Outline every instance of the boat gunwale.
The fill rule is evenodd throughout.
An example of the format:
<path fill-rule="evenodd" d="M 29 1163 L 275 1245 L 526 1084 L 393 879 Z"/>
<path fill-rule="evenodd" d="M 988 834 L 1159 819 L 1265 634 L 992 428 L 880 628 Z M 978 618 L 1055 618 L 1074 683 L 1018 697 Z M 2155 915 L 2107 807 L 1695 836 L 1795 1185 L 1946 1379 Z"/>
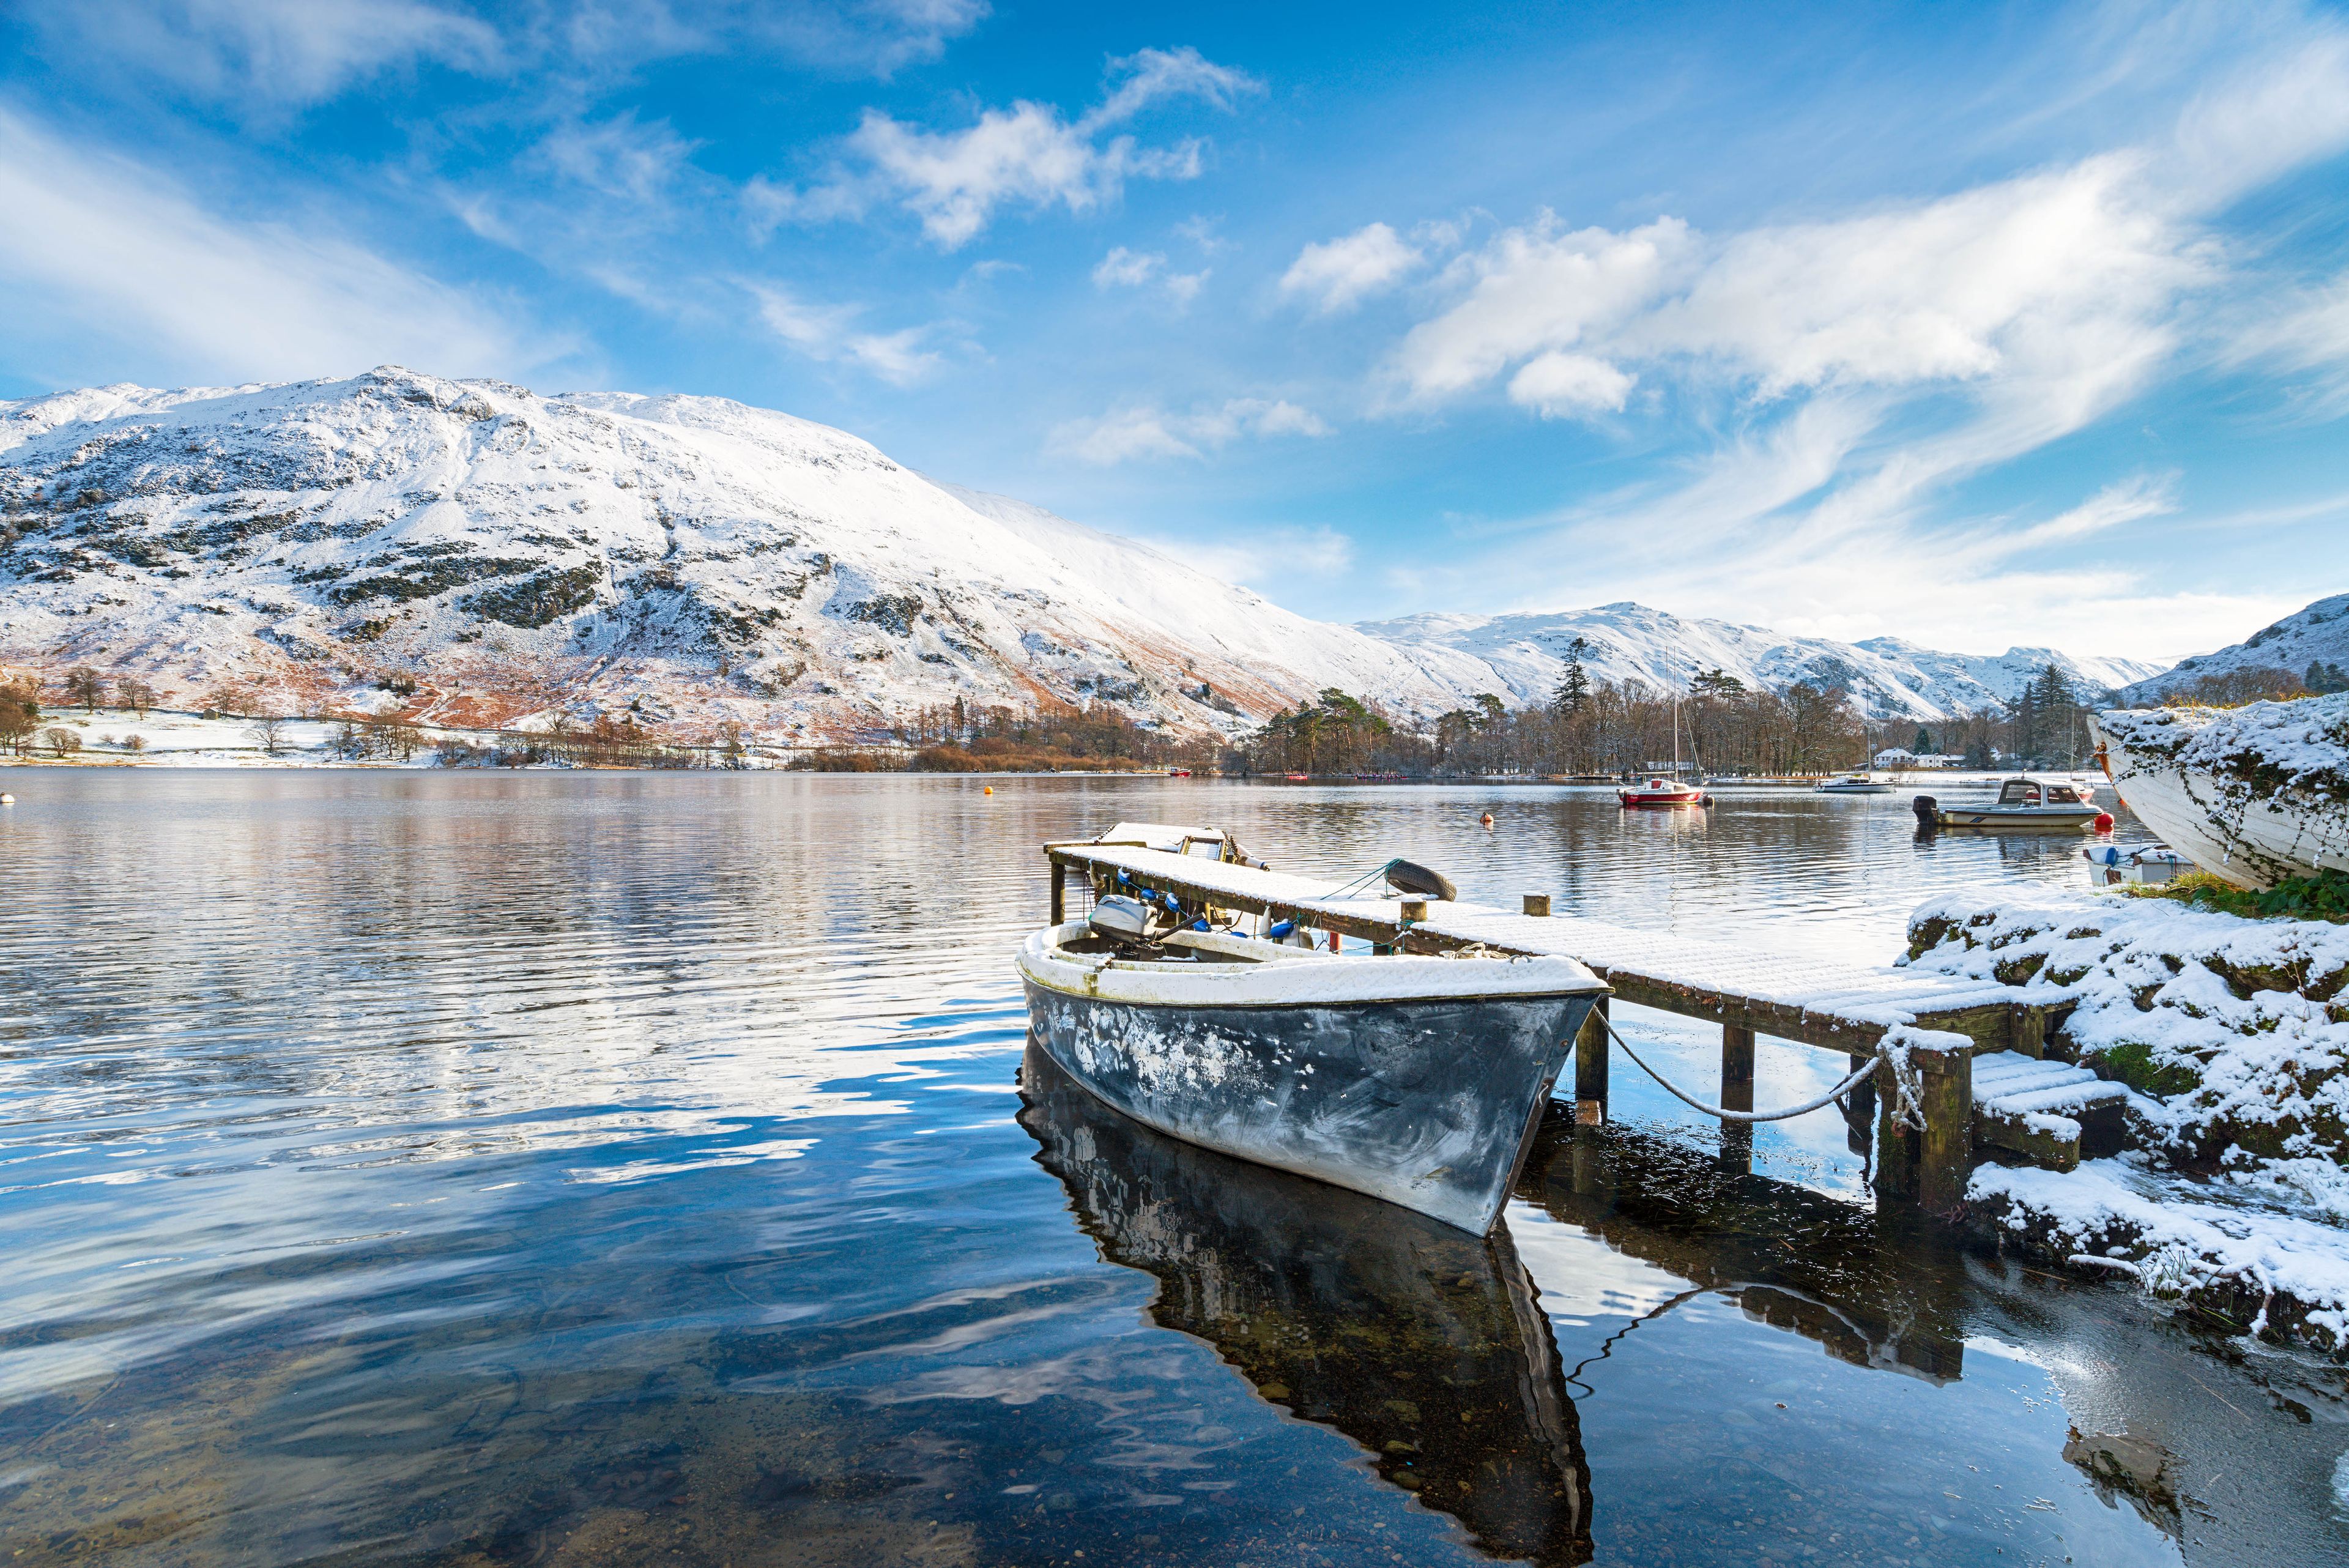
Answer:
<path fill-rule="evenodd" d="M 1298 955 L 1295 961 L 1268 964 L 1248 962 L 1160 965 L 1110 958 L 1100 963 L 1082 964 L 1061 952 L 1061 935 L 1086 929 L 1080 920 L 1032 931 L 1018 950 L 1017 965 L 1023 979 L 1059 994 L 1126 1006 L 1176 1009 L 1208 1007 L 1257 1010 L 1355 1009 L 1399 1004 L 1464 1004 L 1532 1002 L 1564 997 L 1612 995 L 1612 989 L 1578 961 L 1560 955 L 1515 957 L 1499 954 L 1457 957 L 1413 954 Z M 1390 984 L 1372 994 L 1311 993 L 1295 996 L 1233 997 L 1215 995 L 1205 988 L 1249 981 L 1286 986 L 1304 979 L 1331 979 L 1333 965 L 1343 965 L 1343 976 L 1388 977 Z M 1464 967 L 1486 962 L 1546 971 L 1503 989 L 1449 989 L 1411 985 L 1410 979 L 1485 979 L 1464 971 Z M 1145 987 L 1124 985 L 1104 990 L 1098 981 L 1111 974 L 1138 978 L 1154 974 L 1199 987 L 1201 994 L 1135 994 Z"/>

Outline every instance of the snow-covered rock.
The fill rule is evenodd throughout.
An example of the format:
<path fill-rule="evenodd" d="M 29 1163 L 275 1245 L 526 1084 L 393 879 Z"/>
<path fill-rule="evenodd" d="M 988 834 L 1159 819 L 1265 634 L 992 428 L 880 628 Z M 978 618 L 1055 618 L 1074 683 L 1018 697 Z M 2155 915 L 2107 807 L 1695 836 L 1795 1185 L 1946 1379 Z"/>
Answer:
<path fill-rule="evenodd" d="M 1594 680 L 1636 680 L 1661 690 L 1684 688 L 1694 674 L 1717 669 L 1751 687 L 1781 690 L 1801 680 L 1848 689 L 1873 717 L 1930 720 L 1991 708 L 2013 696 L 2052 661 L 2084 691 L 2101 691 L 2149 674 L 2155 666 L 2117 659 L 2082 659 L 2046 648 L 2014 648 L 1996 657 L 1932 651 L 1889 636 L 1851 645 L 1825 639 L 1791 637 L 1759 627 L 1679 617 L 1634 603 L 1619 602 L 1577 611 L 1488 616 L 1433 614 L 1361 624 L 1359 628 L 1430 663 L 1444 654 L 1480 660 L 1492 673 L 1486 687 L 1517 704 L 1547 701 L 1562 675 L 1573 639 L 1585 639 L 1584 666 Z M 1452 680 L 1465 672 L 1443 667 Z"/>

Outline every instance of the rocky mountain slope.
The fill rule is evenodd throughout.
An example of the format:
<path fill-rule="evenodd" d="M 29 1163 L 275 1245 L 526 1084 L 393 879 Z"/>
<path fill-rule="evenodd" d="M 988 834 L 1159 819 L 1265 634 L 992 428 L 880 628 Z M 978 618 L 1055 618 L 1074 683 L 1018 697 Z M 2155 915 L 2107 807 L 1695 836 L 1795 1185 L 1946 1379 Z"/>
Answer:
<path fill-rule="evenodd" d="M 1697 672 L 1718 669 L 1751 686 L 1778 689 L 1804 680 L 1849 689 L 1873 717 L 1930 719 L 1989 707 L 2016 692 L 2052 660 L 2084 688 L 2100 691 L 2141 679 L 2157 667 L 2133 660 L 2082 659 L 2045 648 L 2015 648 L 1995 657 L 1940 652 L 1886 637 L 1854 644 L 1804 638 L 1717 620 L 1687 618 L 1623 601 L 1578 611 L 1495 616 L 1426 615 L 1361 625 L 1359 628 L 1423 659 L 1437 651 L 1471 657 L 1485 666 L 1512 704 L 1547 701 L 1564 671 L 1569 644 L 1578 635 L 1587 641 L 1582 661 L 1593 680 L 1638 680 L 1661 689 L 1682 687 Z"/>
<path fill-rule="evenodd" d="M 2174 667 L 2132 684 L 2124 694 L 2131 702 L 2150 702 L 2169 689 L 2189 687 L 2200 678 L 2244 670 L 2282 668 L 2300 676 L 2314 662 L 2349 666 L 2349 594 L 2324 597 L 2251 635 L 2241 643 L 2184 660 Z"/>
<path fill-rule="evenodd" d="M 1304 618 L 1149 547 L 1014 501 L 924 478 L 844 431 L 718 399 L 589 392 L 544 397 L 500 382 L 448 380 L 389 367 L 347 379 L 171 391 L 116 386 L 0 404 L 0 665 L 50 673 L 80 662 L 141 675 L 181 706 L 229 688 L 281 711 L 367 708 L 450 723 L 533 727 L 623 711 L 693 733 L 729 722 L 784 742 L 857 739 L 924 704 L 1112 701 L 1145 722 L 1227 733 L 1331 685 L 1375 701 L 1411 722 L 1495 691 L 1522 702 L 1547 699 L 1574 634 L 1589 639 L 1593 676 L 1671 684 L 1716 666 L 1754 685 L 1815 678 L 1849 686 L 1877 712 L 1929 718 L 2007 694 L 2050 656 L 2098 684 L 2151 671 L 2022 649 L 1988 660 L 1880 641 L 1855 647 L 1618 605 L 1563 615 L 1415 618 L 1352 628 Z"/>
<path fill-rule="evenodd" d="M 497 382 L 451 381 L 388 368 L 347 380 L 168 392 L 118 386 L 0 406 L 0 659 L 48 668 L 78 661 L 139 671 L 182 701 L 226 685 L 259 688 L 280 698 L 389 704 L 388 685 L 416 718 L 524 726 L 621 710 L 689 725 L 734 721 L 779 738 L 847 739 L 925 702 L 1108 701 L 1185 729 L 1232 728 L 1334 682 L 1373 692 L 1404 711 L 1441 711 L 1457 696 L 1399 650 L 1348 628 L 1304 620 L 1141 545 L 998 498 L 948 492 L 840 431 L 719 400 L 602 393 L 544 397 Z"/>

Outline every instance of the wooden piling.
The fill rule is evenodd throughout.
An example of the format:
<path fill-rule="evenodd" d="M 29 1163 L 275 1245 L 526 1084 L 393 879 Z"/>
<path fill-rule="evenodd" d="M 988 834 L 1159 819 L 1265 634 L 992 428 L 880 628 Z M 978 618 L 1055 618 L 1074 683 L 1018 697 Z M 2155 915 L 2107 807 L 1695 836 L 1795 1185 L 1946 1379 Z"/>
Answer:
<path fill-rule="evenodd" d="M 1874 1185 L 1879 1192 L 1895 1199 L 1912 1199 L 1916 1196 L 1919 1139 L 1915 1129 L 1899 1118 L 1901 1100 L 1899 1082 L 1891 1063 L 1884 1060 L 1877 1074 L 1877 1118 Z"/>
<path fill-rule="evenodd" d="M 1962 1207 L 1971 1175 L 1972 1119 L 1971 1051 L 1961 1048 L 1940 1049 L 1913 1045 L 1909 1053 L 1919 1067 L 1922 1084 L 1921 1105 L 1926 1127 L 1921 1136 L 1916 1196 L 1920 1207 L 1936 1215 L 1953 1214 Z"/>
<path fill-rule="evenodd" d="M 1058 858 L 1053 858 L 1050 867 L 1050 908 L 1051 922 L 1056 928 L 1066 920 L 1065 905 L 1066 865 Z"/>
<path fill-rule="evenodd" d="M 1523 895 L 1523 913 L 1527 916 L 1547 918 L 1551 913 L 1551 902 L 1549 894 L 1529 894 Z"/>
<path fill-rule="evenodd" d="M 1596 1002 L 1585 1020 L 1575 1043 L 1576 1121 L 1582 1125 L 1598 1125 L 1606 1122 L 1609 1094 L 1609 1042 L 1608 1037 L 1609 999 L 1602 996 Z"/>
<path fill-rule="evenodd" d="M 1722 1038 L 1721 1105 L 1723 1108 L 1751 1112 L 1754 1107 L 1755 1035 L 1754 1030 L 1733 1024 L 1723 1024 Z"/>

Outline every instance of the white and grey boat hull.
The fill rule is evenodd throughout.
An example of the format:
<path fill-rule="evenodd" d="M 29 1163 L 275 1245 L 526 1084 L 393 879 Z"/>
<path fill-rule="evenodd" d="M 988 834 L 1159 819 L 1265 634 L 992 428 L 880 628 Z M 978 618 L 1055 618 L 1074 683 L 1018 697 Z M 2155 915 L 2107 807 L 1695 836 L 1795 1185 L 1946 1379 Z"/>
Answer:
<path fill-rule="evenodd" d="M 1123 999 L 1044 983 L 1022 963 L 1034 1040 L 1065 1073 L 1107 1105 L 1149 1127 L 1196 1145 L 1388 1200 L 1480 1235 L 1496 1220 L 1576 1033 L 1604 987 L 1584 973 L 1575 990 L 1532 993 L 1314 1001 L 1253 1006 Z M 1381 960 L 1333 961 L 1352 967 Z"/>

